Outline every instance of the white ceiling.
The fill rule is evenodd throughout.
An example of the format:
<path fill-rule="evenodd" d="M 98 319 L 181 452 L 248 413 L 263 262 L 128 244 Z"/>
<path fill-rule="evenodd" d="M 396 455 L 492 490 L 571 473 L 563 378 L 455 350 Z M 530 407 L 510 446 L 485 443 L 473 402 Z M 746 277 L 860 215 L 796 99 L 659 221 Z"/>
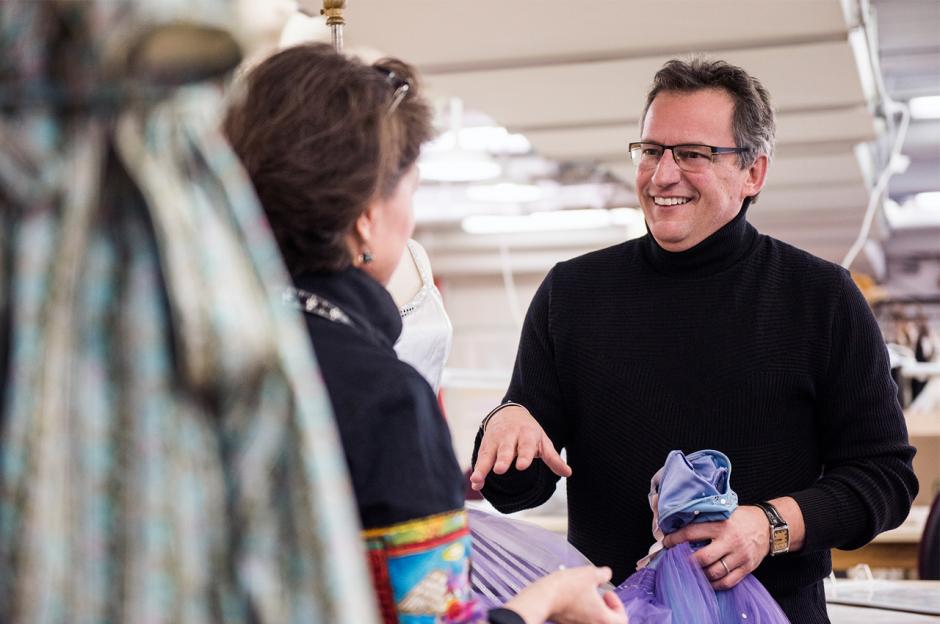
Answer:
<path fill-rule="evenodd" d="M 841 261 L 859 229 L 868 199 L 868 183 L 856 156 L 855 145 L 875 139 L 883 125 L 873 114 L 870 73 L 859 69 L 848 36 L 860 3 L 855 0 L 682 0 L 566 2 L 559 0 L 470 1 L 416 0 L 348 0 L 345 36 L 347 48 L 368 47 L 418 65 L 433 96 L 459 96 L 468 108 L 481 110 L 509 129 L 524 133 L 542 157 L 601 166 L 630 186 L 632 175 L 626 161 L 625 145 L 638 136 L 638 120 L 652 76 L 666 59 L 701 51 L 744 67 L 769 88 L 778 112 L 778 149 L 765 190 L 749 215 L 761 230 L 836 262 Z M 457 246 L 460 236 L 451 225 L 425 224 L 422 229 L 435 262 L 447 253 L 446 245 Z M 319 12 L 320 0 L 301 0 L 309 12 Z M 613 242 L 620 235 L 615 231 L 596 240 Z M 549 252 L 558 245 L 545 236 L 543 248 Z"/>
<path fill-rule="evenodd" d="M 936 0 L 873 0 L 873 8 L 877 18 L 880 59 L 886 90 L 896 100 L 905 101 L 912 97 L 924 95 L 940 95 L 940 3 Z M 908 133 L 903 152 L 913 159 L 906 173 L 893 177 L 889 188 L 892 198 L 901 201 L 913 193 L 940 190 L 940 120 L 914 120 Z M 940 244 L 934 244 L 934 250 L 940 253 Z"/>

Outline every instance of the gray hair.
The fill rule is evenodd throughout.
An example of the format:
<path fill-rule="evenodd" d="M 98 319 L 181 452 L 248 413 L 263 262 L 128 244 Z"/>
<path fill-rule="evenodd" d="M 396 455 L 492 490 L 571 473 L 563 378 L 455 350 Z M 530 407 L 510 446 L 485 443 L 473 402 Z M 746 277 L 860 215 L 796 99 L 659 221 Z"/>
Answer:
<path fill-rule="evenodd" d="M 670 60 L 655 74 L 641 118 L 641 129 L 650 106 L 657 95 L 662 91 L 691 92 L 708 89 L 722 89 L 730 95 L 734 103 L 732 126 L 736 146 L 750 148 L 748 152 L 739 154 L 739 163 L 742 170 L 753 164 L 759 154 L 765 154 L 770 158 L 773 153 L 776 127 L 775 116 L 768 93 L 760 81 L 741 68 L 720 60 L 711 61 L 698 57 L 693 57 L 687 61 L 676 59 Z"/>

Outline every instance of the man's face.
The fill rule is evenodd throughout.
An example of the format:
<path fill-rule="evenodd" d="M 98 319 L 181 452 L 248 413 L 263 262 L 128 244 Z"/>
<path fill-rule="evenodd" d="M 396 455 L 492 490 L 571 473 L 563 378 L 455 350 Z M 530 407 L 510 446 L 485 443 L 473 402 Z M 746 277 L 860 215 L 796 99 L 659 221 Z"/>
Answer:
<path fill-rule="evenodd" d="M 636 168 L 636 192 L 651 234 L 664 249 L 677 252 L 691 248 L 732 220 L 737 214 L 745 198 L 757 194 L 763 185 L 768 158 L 761 154 L 753 166 L 740 170 L 738 156 L 734 154 L 718 155 L 703 172 L 691 173 L 680 170 L 670 149 L 664 153 L 654 169 Z M 684 144 L 700 144 L 718 147 L 735 147 L 732 129 L 733 100 L 724 90 L 708 89 L 689 93 L 665 91 L 658 94 L 649 108 L 644 122 L 641 140 L 669 145 Z"/>

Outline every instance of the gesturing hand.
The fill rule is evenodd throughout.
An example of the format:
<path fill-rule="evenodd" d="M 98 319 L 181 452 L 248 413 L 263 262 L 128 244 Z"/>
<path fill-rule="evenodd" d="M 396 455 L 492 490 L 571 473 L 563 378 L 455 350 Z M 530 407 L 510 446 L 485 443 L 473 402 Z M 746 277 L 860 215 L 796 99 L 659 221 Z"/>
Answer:
<path fill-rule="evenodd" d="M 518 406 L 509 406 L 502 409 L 492 417 L 486 426 L 473 472 L 470 478 L 472 490 L 482 490 L 486 477 L 491 470 L 497 474 L 506 474 L 515 459 L 515 467 L 519 470 L 524 470 L 530 466 L 534 458 L 538 457 L 557 475 L 567 477 L 571 475 L 571 469 L 558 453 L 550 439 L 538 423 L 525 408 Z"/>
<path fill-rule="evenodd" d="M 770 529 L 766 516 L 759 508 L 751 506 L 739 506 L 728 520 L 690 524 L 664 537 L 663 544 L 668 548 L 683 542 L 698 542 L 711 540 L 710 544 L 698 550 L 694 556 L 715 590 L 724 590 L 732 588 L 757 567 L 768 553 Z"/>

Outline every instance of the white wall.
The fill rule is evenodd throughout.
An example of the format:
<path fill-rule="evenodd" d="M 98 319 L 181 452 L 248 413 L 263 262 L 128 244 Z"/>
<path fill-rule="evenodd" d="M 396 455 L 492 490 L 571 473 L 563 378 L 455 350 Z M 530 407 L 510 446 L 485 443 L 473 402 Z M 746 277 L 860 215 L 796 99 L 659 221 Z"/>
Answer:
<path fill-rule="evenodd" d="M 520 326 L 516 324 L 509 299 L 501 277 L 495 275 L 483 276 L 446 276 L 440 283 L 443 299 L 454 326 L 454 341 L 446 372 L 442 394 L 446 415 L 451 428 L 456 454 L 461 465 L 465 470 L 469 465 L 473 442 L 480 420 L 501 400 L 507 386 L 518 343 Z M 524 314 L 535 291 L 544 276 L 538 273 L 514 276 L 518 309 Z"/>

